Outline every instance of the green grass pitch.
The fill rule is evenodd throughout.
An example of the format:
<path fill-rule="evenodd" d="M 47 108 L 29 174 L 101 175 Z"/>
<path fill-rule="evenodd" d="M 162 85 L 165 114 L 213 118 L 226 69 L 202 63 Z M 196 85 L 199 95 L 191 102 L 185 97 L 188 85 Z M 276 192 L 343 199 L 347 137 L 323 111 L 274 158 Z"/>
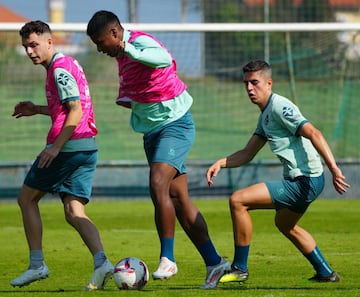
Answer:
<path fill-rule="evenodd" d="M 145 296 L 149 297 L 176 296 L 242 296 L 246 297 L 321 296 L 360 296 L 359 284 L 360 274 L 359 264 L 360 260 L 360 200 L 326 200 L 320 199 L 313 204 L 300 222 L 314 237 L 328 261 L 341 277 L 340 283 L 312 283 L 306 280 L 314 274 L 313 269 L 305 259 L 275 228 L 273 222 L 274 211 L 270 210 L 255 211 L 251 213 L 254 225 L 254 231 L 249 260 L 250 277 L 247 283 L 242 285 L 236 284 L 219 285 L 217 289 L 205 292 L 198 287 L 204 283 L 205 268 L 199 255 L 179 226 L 177 225 L 175 245 L 175 253 L 179 271 L 175 277 L 167 281 L 149 281 L 142 291 L 121 291 L 116 288 L 112 279 L 102 292 L 86 292 L 81 290 L 91 276 L 92 270 L 92 258 L 76 232 L 64 221 L 61 201 L 46 198 L 40 204 L 43 220 L 43 244 L 46 262 L 51 271 L 50 278 L 22 288 L 12 288 L 8 283 L 28 266 L 28 253 L 18 206 L 14 201 L 0 201 L 0 256 L 0 297 L 19 296 L 39 297 L 56 296 L 76 297 L 81 296 Z M 108 200 L 96 199 L 87 206 L 87 213 L 98 226 L 107 255 L 114 264 L 124 256 L 134 256 L 143 259 L 148 265 L 150 273 L 156 269 L 159 253 L 159 244 L 153 221 L 153 208 L 150 200 Z M 233 252 L 232 228 L 227 199 L 205 200 L 193 200 L 206 218 L 211 236 L 219 252 L 231 261 Z"/>

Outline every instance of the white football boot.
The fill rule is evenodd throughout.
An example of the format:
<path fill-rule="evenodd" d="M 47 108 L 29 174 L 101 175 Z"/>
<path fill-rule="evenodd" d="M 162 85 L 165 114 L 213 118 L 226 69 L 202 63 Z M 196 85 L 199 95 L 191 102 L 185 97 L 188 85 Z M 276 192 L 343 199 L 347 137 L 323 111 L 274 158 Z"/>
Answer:
<path fill-rule="evenodd" d="M 15 286 L 22 287 L 28 285 L 33 282 L 36 281 L 40 280 L 45 279 L 49 276 L 50 272 L 48 268 L 44 262 L 43 265 L 40 267 L 36 269 L 29 269 L 25 271 L 22 275 L 12 280 L 10 283 L 12 286 L 17 287 Z"/>
<path fill-rule="evenodd" d="M 154 280 L 159 280 L 168 279 L 177 274 L 177 270 L 178 271 L 176 263 L 170 260 L 166 257 L 161 257 L 160 262 L 158 268 L 152 275 Z"/>
<path fill-rule="evenodd" d="M 106 283 L 113 275 L 114 268 L 110 261 L 107 258 L 104 263 L 101 266 L 94 270 L 92 277 L 89 282 L 84 288 L 84 290 L 88 291 L 97 290 L 102 290 L 104 287 Z"/>

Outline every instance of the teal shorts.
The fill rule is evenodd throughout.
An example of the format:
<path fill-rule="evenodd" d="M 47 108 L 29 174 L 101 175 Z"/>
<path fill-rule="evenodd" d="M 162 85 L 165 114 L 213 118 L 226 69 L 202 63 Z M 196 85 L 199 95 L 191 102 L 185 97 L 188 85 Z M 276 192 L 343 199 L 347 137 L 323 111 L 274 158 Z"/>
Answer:
<path fill-rule="evenodd" d="M 276 181 L 269 181 L 265 182 L 266 185 L 270 193 L 273 202 L 277 211 L 283 208 L 287 208 L 297 213 L 304 213 L 310 204 L 320 195 L 324 188 L 325 182 L 324 173 L 318 177 L 311 177 L 301 176 L 294 179 L 288 179 Z"/>
<path fill-rule="evenodd" d="M 179 119 L 164 126 L 152 132 L 145 134 L 143 138 L 144 142 L 144 148 L 149 166 L 154 162 L 168 163 L 178 171 L 178 174 L 186 173 L 186 165 L 185 160 L 195 140 L 195 127 L 191 113 L 188 112 Z"/>
<path fill-rule="evenodd" d="M 58 193 L 61 198 L 63 198 L 69 194 L 86 200 L 86 204 L 90 198 L 91 194 L 93 177 L 98 157 L 98 150 L 92 151 L 66 152 L 60 152 L 48 168 L 38 168 L 39 157 L 36 159 L 33 164 L 25 179 L 24 184 L 32 188 L 38 189 L 38 190 L 54 194 Z"/>

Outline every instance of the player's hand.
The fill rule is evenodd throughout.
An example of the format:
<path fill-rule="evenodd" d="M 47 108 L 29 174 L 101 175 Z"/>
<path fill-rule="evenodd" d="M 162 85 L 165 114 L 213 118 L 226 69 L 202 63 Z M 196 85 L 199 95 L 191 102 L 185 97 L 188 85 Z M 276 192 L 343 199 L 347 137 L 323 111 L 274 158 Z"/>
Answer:
<path fill-rule="evenodd" d="M 126 42 L 124 41 L 120 41 L 119 46 L 120 49 L 122 53 L 124 53 L 126 45 Z"/>
<path fill-rule="evenodd" d="M 207 169 L 206 176 L 207 181 L 208 185 L 209 186 L 213 185 L 213 178 L 217 176 L 218 173 L 221 169 L 220 162 L 218 161 L 211 166 Z"/>
<path fill-rule="evenodd" d="M 29 101 L 21 101 L 23 102 L 19 102 L 14 108 L 14 110 L 12 116 L 16 117 L 14 118 L 19 118 L 25 116 L 31 116 L 36 114 L 36 106 L 33 102 Z"/>
<path fill-rule="evenodd" d="M 59 149 L 54 147 L 55 146 L 52 146 L 45 149 L 40 153 L 39 157 L 38 168 L 48 168 L 59 153 Z"/>
<path fill-rule="evenodd" d="M 333 176 L 333 184 L 336 190 L 339 194 L 342 194 L 347 192 L 347 189 L 351 187 L 348 183 L 345 182 L 345 176 L 343 175 L 341 170 L 338 167 L 330 169 Z"/>

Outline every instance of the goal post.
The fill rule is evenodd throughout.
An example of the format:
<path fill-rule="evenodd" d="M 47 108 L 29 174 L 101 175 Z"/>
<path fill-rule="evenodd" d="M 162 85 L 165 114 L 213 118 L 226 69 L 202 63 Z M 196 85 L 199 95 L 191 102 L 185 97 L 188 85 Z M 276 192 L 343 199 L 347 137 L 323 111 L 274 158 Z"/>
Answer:
<path fill-rule="evenodd" d="M 134 30 L 154 32 L 219 32 L 300 32 L 309 32 L 314 31 L 325 32 L 334 31 L 332 32 L 347 31 L 360 31 L 360 23 L 340 23 L 338 22 L 322 23 L 317 22 L 313 23 L 306 22 L 308 23 L 122 23 L 123 27 L 127 29 Z M 86 32 L 87 23 L 49 23 L 49 25 L 53 31 L 80 32 Z M 12 23 L 0 22 L 0 31 L 18 31 L 24 23 Z"/>

